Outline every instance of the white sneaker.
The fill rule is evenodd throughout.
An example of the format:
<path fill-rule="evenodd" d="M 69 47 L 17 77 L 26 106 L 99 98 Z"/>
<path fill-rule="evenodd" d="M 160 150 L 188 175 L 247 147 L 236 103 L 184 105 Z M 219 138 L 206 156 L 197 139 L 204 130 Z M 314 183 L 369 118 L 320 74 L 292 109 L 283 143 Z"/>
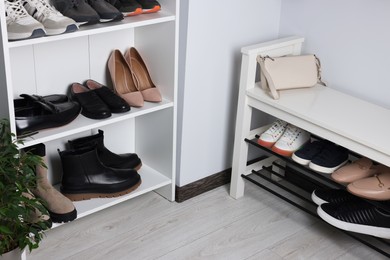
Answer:
<path fill-rule="evenodd" d="M 8 37 L 9 40 L 17 40 L 31 38 L 41 37 L 46 35 L 44 28 L 44 26 L 27 13 L 20 0 L 4 0 Z"/>
<path fill-rule="evenodd" d="M 285 130 L 288 123 L 282 120 L 278 119 L 273 123 L 271 127 L 267 129 L 264 133 L 261 134 L 258 140 L 258 144 L 265 147 L 270 148 L 272 147 L 283 134 Z"/>
<path fill-rule="evenodd" d="M 293 125 L 289 124 L 288 124 L 282 136 L 275 144 L 272 148 L 272 151 L 281 155 L 286 156 L 290 156 L 307 142 L 310 140 L 310 133 Z"/>
<path fill-rule="evenodd" d="M 67 32 L 72 32 L 78 30 L 78 26 L 74 20 L 70 18 L 65 16 L 58 11 L 45 0 L 23 0 L 23 5 L 27 12 L 37 20 L 42 23 L 48 35 L 52 35 L 61 34 Z"/>

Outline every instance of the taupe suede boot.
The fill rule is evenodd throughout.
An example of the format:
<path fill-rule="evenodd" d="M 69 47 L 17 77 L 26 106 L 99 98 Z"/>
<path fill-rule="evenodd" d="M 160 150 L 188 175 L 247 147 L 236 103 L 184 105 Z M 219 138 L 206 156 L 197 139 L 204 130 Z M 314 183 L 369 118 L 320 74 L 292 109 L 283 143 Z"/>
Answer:
<path fill-rule="evenodd" d="M 37 184 L 37 188 L 31 191 L 34 195 L 40 198 L 45 202 L 50 215 L 51 220 L 56 223 L 68 222 L 76 219 L 77 215 L 77 211 L 72 202 L 66 197 L 53 187 L 49 182 L 47 176 L 47 168 L 40 166 L 36 166 Z M 30 152 L 31 152 L 42 157 L 43 162 L 46 164 L 45 148 L 45 144 L 39 144 L 29 148 Z"/>
<path fill-rule="evenodd" d="M 33 213 L 26 217 L 25 221 L 32 224 L 37 224 L 41 222 L 45 222 L 47 226 L 47 228 L 51 228 L 52 224 L 52 221 L 49 216 L 46 208 L 39 202 L 35 202 L 34 211 Z M 35 200 L 35 198 L 33 194 L 32 194 L 30 190 L 29 192 L 23 192 L 23 196 L 30 200 Z M 25 206 L 26 205 L 22 203 L 22 205 L 24 205 Z"/>

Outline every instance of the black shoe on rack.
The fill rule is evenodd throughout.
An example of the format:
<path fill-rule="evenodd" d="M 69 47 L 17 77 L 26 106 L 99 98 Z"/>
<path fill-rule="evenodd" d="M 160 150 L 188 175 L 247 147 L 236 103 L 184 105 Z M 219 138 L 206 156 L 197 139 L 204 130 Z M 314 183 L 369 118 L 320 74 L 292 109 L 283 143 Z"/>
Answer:
<path fill-rule="evenodd" d="M 100 19 L 99 14 L 88 4 L 87 4 L 85 0 L 52 0 L 52 3 L 56 9 L 64 15 L 76 21 L 79 26 L 84 25 L 89 25 L 98 23 Z"/>
<path fill-rule="evenodd" d="M 330 174 L 348 162 L 349 157 L 349 153 L 347 149 L 343 147 L 337 145 L 333 143 L 328 143 L 330 144 L 325 145 L 321 152 L 310 161 L 309 166 L 312 170 L 323 173 Z"/>
<path fill-rule="evenodd" d="M 326 140 L 314 140 L 316 141 L 306 143 L 305 145 L 295 152 L 293 154 L 291 158 L 293 160 L 299 164 L 304 165 L 308 165 L 312 159 L 313 160 L 317 155 L 319 155 L 324 148 L 327 144 L 331 144 L 332 143 Z"/>
<path fill-rule="evenodd" d="M 161 10 L 161 6 L 159 2 L 155 0 L 136 0 L 142 7 L 142 13 L 152 13 L 157 12 Z"/>
<path fill-rule="evenodd" d="M 99 159 L 96 147 L 90 147 L 83 149 L 75 150 L 59 151 L 63 170 L 63 173 L 61 185 L 61 192 L 72 201 L 86 200 L 93 198 L 107 198 L 116 197 L 127 194 L 138 188 L 141 183 L 141 178 L 137 171 L 132 169 L 114 169 L 104 165 Z"/>
<path fill-rule="evenodd" d="M 80 105 L 76 102 L 71 101 L 56 103 L 48 101 L 49 99 L 42 98 L 25 94 L 19 95 L 27 100 L 25 101 L 16 100 L 15 105 L 15 118 L 17 134 L 20 135 L 24 135 L 30 133 L 34 133 L 39 130 L 40 130 L 62 126 L 67 124 L 74 120 L 80 114 Z"/>
<path fill-rule="evenodd" d="M 111 116 L 111 112 L 108 106 L 104 102 L 97 94 L 96 92 L 90 90 L 83 85 L 79 83 L 73 83 L 70 88 L 70 91 L 72 99 L 80 104 L 82 108 L 81 114 L 88 118 L 95 119 L 102 119 L 107 118 Z"/>
<path fill-rule="evenodd" d="M 68 97 L 66 95 L 60 94 L 55 94 L 51 95 L 44 96 L 34 95 L 30 95 L 31 98 L 28 98 L 14 99 L 14 107 L 19 108 L 25 107 L 28 106 L 32 106 L 35 101 L 38 100 L 45 102 L 50 102 L 54 104 L 63 103 L 68 101 Z"/>
<path fill-rule="evenodd" d="M 313 202 L 317 204 L 317 205 L 321 205 L 325 203 L 329 203 L 338 204 L 347 202 L 351 202 L 355 200 L 359 200 L 361 199 L 356 196 L 355 196 L 347 191 L 342 189 L 317 189 L 312 192 L 312 193 L 311 197 Z"/>
<path fill-rule="evenodd" d="M 127 102 L 123 99 L 114 93 L 112 90 L 105 86 L 93 80 L 89 79 L 84 84 L 87 88 L 96 93 L 109 108 L 112 114 L 113 113 L 123 113 L 128 111 L 131 109 Z"/>
<path fill-rule="evenodd" d="M 125 17 L 137 15 L 142 13 L 142 6 L 135 0 L 107 0 L 110 4 L 117 8 Z"/>
<path fill-rule="evenodd" d="M 88 4 L 97 12 L 100 17 L 100 22 L 104 23 L 105 22 L 118 21 L 123 20 L 124 17 L 122 13 L 115 7 L 108 2 L 104 0 L 88 0 Z"/>
<path fill-rule="evenodd" d="M 390 239 L 390 213 L 375 206 L 363 200 L 357 200 L 357 201 L 342 203 L 341 204 L 327 203 L 320 205 L 317 210 L 318 215 L 325 221 L 334 226 L 340 229 L 387 239 Z"/>
<path fill-rule="evenodd" d="M 133 153 L 119 154 L 115 154 L 105 147 L 104 142 L 104 133 L 101 129 L 97 134 L 80 138 L 68 141 L 70 148 L 75 150 L 82 149 L 86 147 L 96 147 L 99 158 L 104 165 L 116 169 L 134 169 L 138 171 L 142 165 L 141 159 L 139 158 L 137 154 Z"/>

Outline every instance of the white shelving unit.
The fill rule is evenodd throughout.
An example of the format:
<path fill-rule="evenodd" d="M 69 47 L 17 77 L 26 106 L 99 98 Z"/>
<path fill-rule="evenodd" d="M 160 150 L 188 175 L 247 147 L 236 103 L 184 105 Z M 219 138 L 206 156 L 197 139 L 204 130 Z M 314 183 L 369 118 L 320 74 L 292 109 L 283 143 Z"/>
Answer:
<path fill-rule="evenodd" d="M 0 116 L 10 119 L 12 133 L 16 133 L 13 99 L 24 93 L 41 95 L 58 94 L 66 94 L 72 82 L 83 82 L 88 79 L 93 79 L 110 87 L 113 85 L 106 65 L 110 54 L 115 48 L 124 52 L 131 47 L 136 47 L 147 65 L 152 78 L 164 97 L 161 103 L 146 103 L 142 108 L 132 108 L 128 113 L 114 114 L 109 118 L 101 120 L 93 120 L 80 115 L 70 124 L 60 127 L 41 131 L 37 134 L 25 139 L 21 148 L 41 143 L 46 143 L 49 174 L 49 178 L 53 184 L 59 183 L 62 175 L 62 168 L 57 150 L 67 150 L 67 141 L 76 138 L 93 134 L 100 128 L 104 131 L 105 145 L 115 153 L 137 153 L 143 164 L 140 172 L 142 183 L 136 190 L 129 194 L 115 198 L 105 199 L 93 199 L 74 203 L 78 212 L 78 218 L 85 216 L 151 191 L 157 192 L 170 201 L 174 200 L 176 152 L 176 123 L 177 95 L 179 0 L 159 0 L 163 10 L 156 13 L 127 17 L 123 21 L 81 27 L 78 31 L 66 34 L 9 42 L 7 35 L 4 2 L 0 3 L 1 42 L 0 86 Z"/>

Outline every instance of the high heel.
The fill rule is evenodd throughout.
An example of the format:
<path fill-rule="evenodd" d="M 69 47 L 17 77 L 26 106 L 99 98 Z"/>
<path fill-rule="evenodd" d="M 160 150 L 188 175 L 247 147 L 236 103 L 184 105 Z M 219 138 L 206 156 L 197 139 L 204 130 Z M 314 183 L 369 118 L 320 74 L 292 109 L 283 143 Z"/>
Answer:
<path fill-rule="evenodd" d="M 112 81 L 114 91 L 127 102 L 130 106 L 137 107 L 142 107 L 144 103 L 143 96 L 134 83 L 131 71 L 125 59 L 122 54 L 119 50 L 114 50 L 111 54 L 108 61 L 108 67 Z"/>
<path fill-rule="evenodd" d="M 133 74 L 134 80 L 139 90 L 142 94 L 145 101 L 154 102 L 161 102 L 162 100 L 161 93 L 156 87 L 151 78 L 147 68 L 142 58 L 137 50 L 132 46 L 125 54 L 125 58 L 130 67 L 130 69 Z"/>

